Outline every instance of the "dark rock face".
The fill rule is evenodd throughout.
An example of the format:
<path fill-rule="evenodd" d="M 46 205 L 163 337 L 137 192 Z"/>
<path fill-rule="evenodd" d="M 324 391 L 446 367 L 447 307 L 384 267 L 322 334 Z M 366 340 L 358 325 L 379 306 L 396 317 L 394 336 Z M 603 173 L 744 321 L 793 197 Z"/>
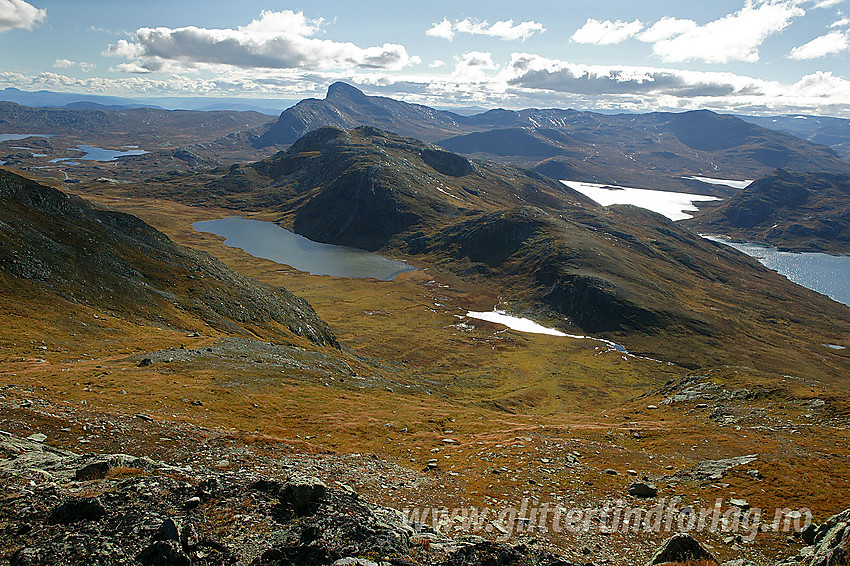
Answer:
<path fill-rule="evenodd" d="M 424 162 L 439 172 L 454 177 L 461 177 L 473 173 L 474 170 L 471 163 L 465 158 L 459 155 L 449 152 L 432 149 L 424 149 L 420 154 Z"/>
<path fill-rule="evenodd" d="M 651 566 L 666 563 L 684 563 L 690 561 L 702 560 L 717 563 L 713 556 L 695 538 L 688 534 L 684 533 L 680 533 L 673 536 L 664 543 L 649 562 L 647 566 Z"/>
<path fill-rule="evenodd" d="M 162 540 L 153 543 L 148 546 L 139 554 L 137 558 L 140 563 L 147 566 L 191 566 L 192 562 L 182 551 L 178 542 L 173 540 Z"/>
<path fill-rule="evenodd" d="M 317 478 L 312 477 L 296 478 L 289 479 L 282 491 L 278 491 L 278 496 L 282 504 L 289 506 L 299 513 L 306 511 L 312 506 L 320 502 L 324 499 L 327 492 L 327 486 Z"/>
<path fill-rule="evenodd" d="M 172 518 L 167 518 L 160 526 L 152 538 L 153 541 L 179 541 L 180 539 L 179 532 L 176 524 Z"/>
<path fill-rule="evenodd" d="M 100 519 L 106 515 L 106 510 L 97 497 L 90 498 L 79 498 L 71 499 L 57 507 L 52 511 L 47 522 L 58 524 L 68 524 L 89 521 L 95 521 Z"/>
<path fill-rule="evenodd" d="M 636 482 L 630 486 L 628 491 L 629 495 L 641 498 L 647 498 L 656 497 L 658 493 L 657 487 L 653 484 L 649 484 L 641 482 Z"/>
<path fill-rule="evenodd" d="M 301 208 L 293 226 L 295 231 L 317 241 L 336 242 L 372 250 L 379 248 L 395 234 L 404 231 L 418 220 L 416 215 L 404 210 L 393 187 L 389 186 L 380 167 L 369 166 L 348 171 L 334 180 L 320 193 Z"/>
<path fill-rule="evenodd" d="M 101 479 L 105 478 L 110 467 L 108 462 L 95 462 L 77 470 L 75 473 L 75 479 L 78 481 L 85 481 Z"/>

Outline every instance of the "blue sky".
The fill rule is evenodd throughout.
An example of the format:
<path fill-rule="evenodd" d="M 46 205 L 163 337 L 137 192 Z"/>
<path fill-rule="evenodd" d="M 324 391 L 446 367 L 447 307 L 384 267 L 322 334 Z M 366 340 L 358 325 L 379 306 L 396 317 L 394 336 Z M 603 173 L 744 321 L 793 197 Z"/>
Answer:
<path fill-rule="evenodd" d="M 369 92 L 437 106 L 560 107 L 637 111 L 708 108 L 720 111 L 759 113 L 814 113 L 850 117 L 850 0 L 736 0 L 706 1 L 488 2 L 313 1 L 308 3 L 248 0 L 145 0 L 0 0 L 0 87 L 128 96 L 195 96 L 297 99 L 322 95 L 330 82 L 343 79 Z"/>

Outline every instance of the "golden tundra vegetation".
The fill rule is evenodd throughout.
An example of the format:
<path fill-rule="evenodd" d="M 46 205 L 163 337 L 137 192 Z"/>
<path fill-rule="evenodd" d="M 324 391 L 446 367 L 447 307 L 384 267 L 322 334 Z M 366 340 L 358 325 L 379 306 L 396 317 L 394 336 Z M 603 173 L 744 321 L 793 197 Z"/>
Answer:
<path fill-rule="evenodd" d="M 470 283 L 428 264 L 388 282 L 310 275 L 223 245 L 221 238 L 192 230 L 192 222 L 232 215 L 233 210 L 201 205 L 189 206 L 161 198 L 126 198 L 119 187 L 92 182 L 74 191 L 100 206 L 136 215 L 180 244 L 210 254 L 240 274 L 272 286 L 282 286 L 308 301 L 331 328 L 342 347 L 320 346 L 283 328 L 244 327 L 252 337 L 344 362 L 346 372 L 323 371 L 320 363 L 298 372 L 285 372 L 248 353 L 240 359 L 180 358 L 139 368 L 139 360 L 152 352 L 207 349 L 233 334 L 189 311 L 176 309 L 158 324 L 90 304 L 71 302 L 36 286 L 16 289 L 11 277 L 4 274 L 2 315 L 3 381 L 16 385 L 6 394 L 36 396 L 87 414 L 127 418 L 142 413 L 168 426 L 188 425 L 215 432 L 258 453 L 304 452 L 373 455 L 434 478 L 428 485 L 388 491 L 376 483 L 357 486 L 370 500 L 395 507 L 482 506 L 517 503 L 524 498 L 570 506 L 589 507 L 624 498 L 635 473 L 655 480 L 663 497 L 681 496 L 684 505 L 711 507 L 717 498 L 743 498 L 756 508 L 808 507 L 818 521 L 846 507 L 850 485 L 847 388 L 845 375 L 793 370 L 797 356 L 818 355 L 827 366 L 848 367 L 846 351 L 824 348 L 806 354 L 786 348 L 785 373 L 764 372 L 740 364 L 687 368 L 661 360 L 619 353 L 596 341 L 523 333 L 464 317 L 467 310 L 489 310 L 500 300 L 497 290 L 483 283 Z M 721 534 L 701 535 L 718 558 L 774 559 L 793 553 L 785 533 L 763 533 L 754 543 L 733 549 Z M 38 424 L 56 444 L 87 452 L 125 447 L 127 439 L 110 436 L 82 447 L 74 435 L 61 433 L 62 419 L 42 415 Z M 685 473 L 699 462 L 757 453 L 754 463 L 729 470 L 721 481 L 690 480 Z M 664 534 L 608 534 L 608 543 L 628 548 L 657 546 Z M 663 401 L 695 382 L 721 395 L 714 400 Z M 544 534 L 570 555 L 577 556 L 579 541 L 571 534 Z M 140 437 L 139 444 L 153 456 L 168 455 L 168 444 Z M 34 425 L 4 414 L 3 427 L 21 433 Z M 425 471 L 431 459 L 438 460 L 438 469 Z M 244 214 L 267 221 L 271 214 Z M 575 453 L 581 465 L 569 465 Z M 613 562 L 632 563 L 625 556 Z"/>

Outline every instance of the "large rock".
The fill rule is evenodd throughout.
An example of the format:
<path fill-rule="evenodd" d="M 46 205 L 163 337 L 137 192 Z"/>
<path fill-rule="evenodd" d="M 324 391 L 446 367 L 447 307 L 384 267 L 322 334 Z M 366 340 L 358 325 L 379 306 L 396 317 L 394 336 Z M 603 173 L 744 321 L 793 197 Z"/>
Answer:
<path fill-rule="evenodd" d="M 166 541 L 156 541 L 141 551 L 137 558 L 138 562 L 146 566 L 191 566 L 191 560 L 183 552 L 180 547 L 179 542 L 171 540 Z"/>
<path fill-rule="evenodd" d="M 48 522 L 55 524 L 66 524 L 98 520 L 106 515 L 106 510 L 97 497 L 82 497 L 71 499 L 60 505 L 53 510 L 48 518 Z"/>
<path fill-rule="evenodd" d="M 717 564 L 712 554 L 705 549 L 695 538 L 688 534 L 684 533 L 678 533 L 667 540 L 648 563 L 648 566 L 667 563 L 675 563 L 702 560 Z"/>
<path fill-rule="evenodd" d="M 504 566 L 514 565 L 543 566 L 571 566 L 570 563 L 548 552 L 524 545 L 511 546 L 503 543 L 497 543 L 486 541 L 460 548 L 451 554 L 441 566 L 479 566 L 483 565 Z"/>
<path fill-rule="evenodd" d="M 850 564 L 850 508 L 831 517 L 818 528 L 814 536 L 814 555 L 809 566 L 833 566 Z"/>
<path fill-rule="evenodd" d="M 302 512 L 308 509 L 311 505 L 323 500 L 327 492 L 327 487 L 320 479 L 313 477 L 296 477 L 290 479 L 278 495 L 279 500 L 286 506 L 292 507 L 296 512 Z"/>
<path fill-rule="evenodd" d="M 696 480 L 716 480 L 721 478 L 728 470 L 738 466 L 749 464 L 759 457 L 755 454 L 741 456 L 718 460 L 704 461 L 699 463 L 685 474 Z"/>
<path fill-rule="evenodd" d="M 179 531 L 177 526 L 173 519 L 167 518 L 160 526 L 152 538 L 153 541 L 180 541 Z"/>
<path fill-rule="evenodd" d="M 629 495 L 642 498 L 647 498 L 656 497 L 658 493 L 658 489 L 654 484 L 641 482 L 636 482 L 631 485 L 628 491 Z"/>

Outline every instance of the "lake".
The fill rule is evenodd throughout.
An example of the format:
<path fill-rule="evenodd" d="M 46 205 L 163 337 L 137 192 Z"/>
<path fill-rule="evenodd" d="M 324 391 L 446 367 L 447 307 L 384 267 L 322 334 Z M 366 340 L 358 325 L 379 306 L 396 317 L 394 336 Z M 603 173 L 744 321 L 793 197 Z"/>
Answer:
<path fill-rule="evenodd" d="M 403 261 L 386 258 L 377 254 L 354 248 L 316 242 L 287 230 L 273 223 L 237 217 L 228 217 L 223 219 L 196 222 L 192 226 L 196 231 L 212 233 L 224 237 L 226 245 L 242 249 L 253 256 L 274 261 L 314 275 L 326 275 L 353 278 L 372 278 L 387 282 L 404 272 L 417 269 Z"/>
<path fill-rule="evenodd" d="M 828 296 L 839 302 L 850 305 L 850 256 L 837 256 L 821 253 L 796 253 L 780 251 L 775 248 L 753 243 L 738 243 L 712 236 L 702 235 L 708 239 L 727 245 L 755 258 L 765 266 L 779 273 L 798 284 Z"/>
<path fill-rule="evenodd" d="M 22 140 L 31 137 L 37 137 L 48 138 L 53 137 L 53 135 L 47 134 L 26 134 L 0 134 L 0 143 L 8 141 L 13 141 Z"/>
<path fill-rule="evenodd" d="M 689 212 L 698 211 L 693 202 L 722 200 L 717 197 L 712 196 L 646 189 L 563 180 L 560 180 L 563 184 L 587 196 L 603 206 L 609 206 L 615 204 L 629 204 L 648 209 L 661 214 L 673 220 L 680 220 L 693 217 Z"/>
<path fill-rule="evenodd" d="M 76 151 L 81 151 L 85 155 L 72 158 L 61 158 L 49 160 L 52 163 L 62 163 L 70 165 L 72 160 L 85 160 L 103 162 L 113 161 L 120 157 L 128 156 L 141 155 L 148 153 L 147 151 L 138 149 L 127 149 L 124 151 L 113 150 L 101 148 L 89 145 L 78 145 Z"/>

